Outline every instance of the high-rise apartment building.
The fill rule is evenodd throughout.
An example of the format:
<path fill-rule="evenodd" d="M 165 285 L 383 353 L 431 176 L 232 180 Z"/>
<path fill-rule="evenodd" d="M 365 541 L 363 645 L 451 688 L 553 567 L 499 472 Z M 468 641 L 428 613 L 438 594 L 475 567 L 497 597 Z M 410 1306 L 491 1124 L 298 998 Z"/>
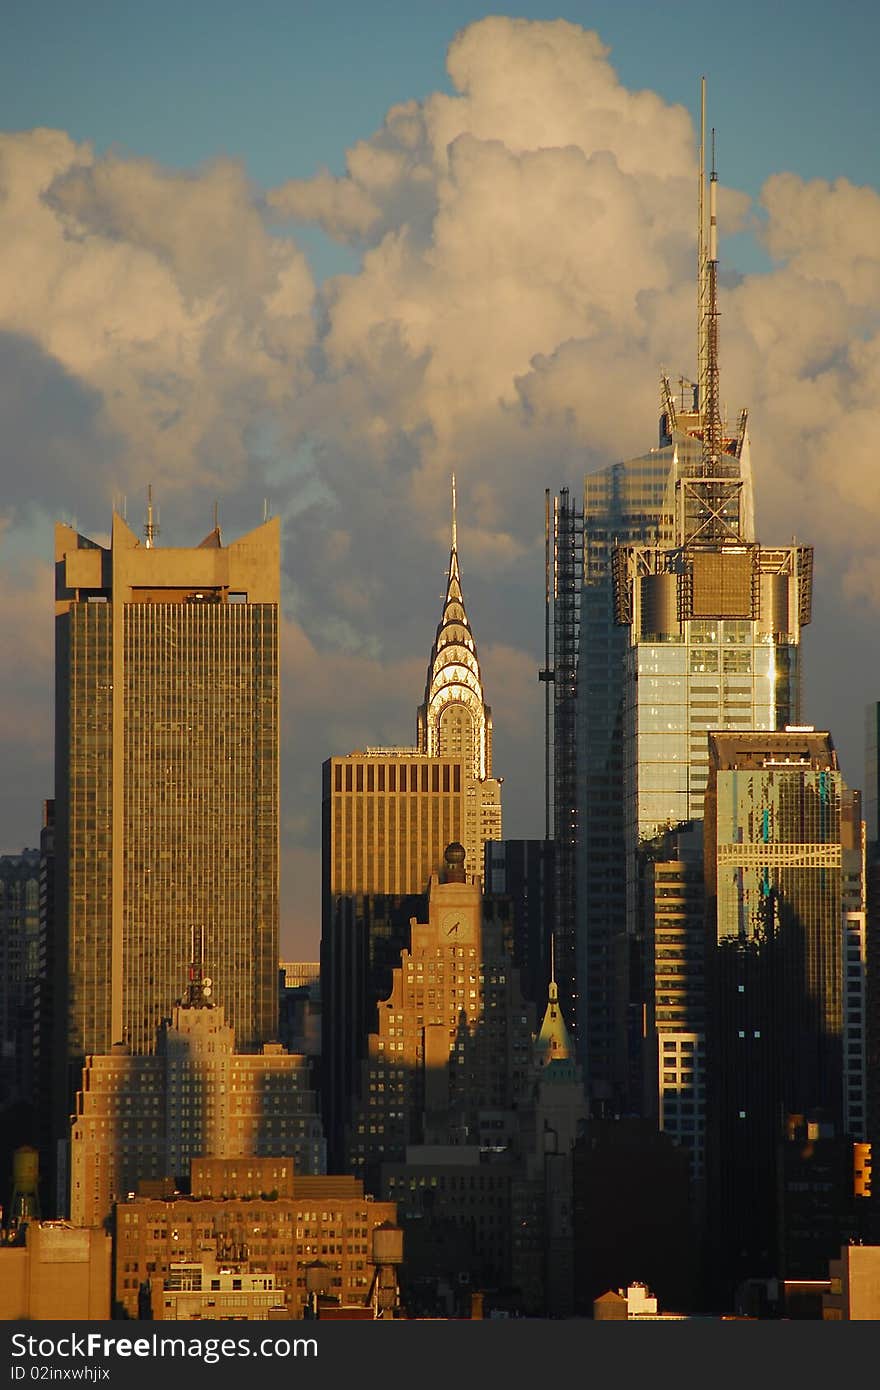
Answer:
<path fill-rule="evenodd" d="M 485 700 L 479 661 L 463 597 L 458 554 L 454 483 L 452 540 L 445 600 L 429 658 L 423 703 L 417 710 L 416 743 L 413 747 L 372 747 L 325 761 L 323 771 L 321 992 L 322 996 L 322 1097 L 331 1168 L 342 1163 L 344 1126 L 356 1088 L 368 1033 L 375 1027 L 375 1006 L 391 986 L 391 969 L 409 940 L 409 919 L 423 917 L 428 883 L 443 865 L 446 846 L 454 841 L 465 846 L 467 875 L 476 883 L 482 882 L 485 843 L 501 837 L 501 780 L 492 773 L 492 712 Z"/>
<path fill-rule="evenodd" d="M 143 543 L 116 513 L 106 548 L 62 524 L 56 528 L 56 861 L 52 995 L 64 1004 L 57 1013 L 55 1133 L 61 1139 L 84 1058 L 122 1043 L 133 1053 L 152 1053 L 160 1024 L 178 995 L 180 961 L 189 959 L 196 931 L 207 969 L 222 970 L 227 1017 L 243 1049 L 274 1039 L 277 1030 L 279 769 L 278 703 L 279 523 L 275 518 L 230 545 L 223 545 L 217 527 L 194 549 L 158 548 L 150 509 Z"/>

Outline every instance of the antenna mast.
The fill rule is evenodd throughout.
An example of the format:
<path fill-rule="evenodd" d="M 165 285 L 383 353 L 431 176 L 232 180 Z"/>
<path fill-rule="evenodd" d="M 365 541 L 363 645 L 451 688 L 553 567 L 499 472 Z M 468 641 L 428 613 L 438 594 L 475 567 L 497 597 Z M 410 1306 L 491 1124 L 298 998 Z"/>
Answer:
<path fill-rule="evenodd" d="M 698 220 L 697 253 L 698 288 L 697 298 L 698 364 L 697 380 L 698 390 L 697 409 L 702 413 L 706 396 L 707 341 L 706 323 L 708 306 L 706 250 L 705 165 L 706 81 L 704 75 L 701 80 L 700 133 L 698 185 Z"/>
<path fill-rule="evenodd" d="M 153 548 L 159 533 L 159 529 L 158 522 L 154 523 L 152 491 L 152 486 L 150 483 L 147 490 L 147 504 L 146 519 L 144 530 L 146 548 Z"/>
<path fill-rule="evenodd" d="M 720 393 L 718 334 L 718 246 L 717 203 L 718 181 L 715 154 L 715 133 L 712 129 L 711 172 L 706 196 L 705 77 L 701 82 L 700 178 L 698 245 L 699 268 L 698 299 L 699 304 L 698 373 L 697 391 L 699 456 L 685 459 L 679 479 L 681 494 L 678 507 L 677 544 L 687 547 L 714 546 L 730 541 L 741 542 L 744 522 L 743 479 L 738 451 L 726 451 Z"/>
<path fill-rule="evenodd" d="M 456 483 L 455 474 L 453 471 L 452 476 L 451 496 L 452 500 L 452 549 L 457 551 L 457 525 L 456 502 Z"/>
<path fill-rule="evenodd" d="M 712 129 L 712 165 L 709 188 L 709 211 L 708 252 L 706 264 L 706 287 L 707 291 L 705 349 L 706 354 L 705 373 L 705 392 L 702 404 L 703 446 L 703 470 L 705 475 L 714 474 L 717 470 L 723 444 L 721 426 L 718 345 L 717 273 L 718 263 L 717 232 L 717 175 L 715 159 L 715 133 Z"/>

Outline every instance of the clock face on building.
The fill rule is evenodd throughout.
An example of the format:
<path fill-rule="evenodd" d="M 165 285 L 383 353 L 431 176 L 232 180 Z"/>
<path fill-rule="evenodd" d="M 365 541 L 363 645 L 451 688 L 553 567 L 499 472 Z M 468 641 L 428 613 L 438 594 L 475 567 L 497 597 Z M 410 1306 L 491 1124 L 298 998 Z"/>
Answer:
<path fill-rule="evenodd" d="M 441 939 L 450 944 L 457 944 L 463 942 L 473 942 L 473 928 L 471 914 L 458 908 L 445 908 L 440 911 L 439 922 Z"/>

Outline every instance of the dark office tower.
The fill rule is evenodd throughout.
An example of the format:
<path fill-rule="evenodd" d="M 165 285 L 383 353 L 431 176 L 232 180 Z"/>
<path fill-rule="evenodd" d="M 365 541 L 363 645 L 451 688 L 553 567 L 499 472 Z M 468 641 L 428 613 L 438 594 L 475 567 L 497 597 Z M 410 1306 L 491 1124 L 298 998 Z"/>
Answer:
<path fill-rule="evenodd" d="M 33 1066 L 34 992 L 37 984 L 38 968 L 40 852 L 36 849 L 24 849 L 20 854 L 0 855 L 0 1108 L 14 1101 L 31 1101 L 33 1093 Z"/>
<path fill-rule="evenodd" d="M 805 727 L 776 732 L 710 734 L 710 774 L 706 797 L 705 832 L 708 1000 L 706 1038 L 707 1104 L 707 1174 L 712 1260 L 727 1297 L 744 1278 L 777 1276 L 784 1266 L 785 1250 L 779 1203 L 782 1145 L 792 1125 L 814 1122 L 822 1138 L 864 1139 L 864 866 L 860 796 L 845 786 L 830 735 Z"/>
<path fill-rule="evenodd" d="M 869 855 L 876 858 L 880 837 L 880 829 L 878 829 L 878 788 L 880 788 L 880 702 L 870 702 L 866 709 L 865 726 L 865 767 L 864 814 Z"/>
<path fill-rule="evenodd" d="M 322 995 L 322 1107 L 331 1171 L 343 1161 L 342 1130 L 357 1090 L 367 1034 L 375 1027 L 375 1007 L 391 986 L 391 970 L 409 941 L 409 920 L 424 917 L 429 880 L 443 865 L 446 846 L 455 841 L 466 847 L 466 872 L 473 882 L 482 883 L 485 842 L 501 838 L 501 780 L 492 775 L 492 712 L 485 700 L 477 651 L 464 601 L 458 555 L 454 484 L 453 480 L 452 539 L 446 596 L 428 662 L 424 699 L 417 713 L 415 746 L 375 747 L 326 760 L 323 766 L 321 991 Z"/>
<path fill-rule="evenodd" d="M 578 506 L 571 501 L 568 488 L 563 488 L 551 504 L 549 489 L 545 493 L 545 665 L 539 672 L 539 680 L 545 683 L 545 838 L 554 843 L 554 913 L 551 925 L 560 999 L 576 1035 L 578 1024 L 577 926 L 579 893 L 576 872 L 578 835 L 577 718 L 579 618 L 583 568 L 583 516 Z M 549 943 L 544 952 L 549 957 Z"/>
<path fill-rule="evenodd" d="M 518 968 L 523 996 L 537 1006 L 547 996 L 551 973 L 551 941 L 554 918 L 555 872 L 555 842 L 547 839 L 490 841 L 486 843 L 485 892 L 484 902 L 496 898 L 506 899 L 509 904 L 511 952 L 514 965 Z"/>
<path fill-rule="evenodd" d="M 876 1162 L 880 1152 L 880 830 L 878 826 L 878 790 L 880 780 L 880 702 L 869 703 L 866 713 L 864 812 L 866 827 L 867 889 L 867 949 L 866 1048 L 868 1136 Z M 880 1180 L 877 1181 L 871 1204 L 880 1213 Z M 875 1241 L 880 1237 L 880 1214 L 875 1218 Z"/>
<path fill-rule="evenodd" d="M 619 1107 L 619 1049 L 616 1025 L 622 974 L 629 974 L 632 942 L 621 932 L 625 917 L 626 858 L 624 853 L 623 726 L 628 633 L 615 622 L 612 562 L 618 545 L 665 543 L 671 531 L 666 506 L 670 461 L 668 453 L 654 451 L 641 458 L 610 466 L 584 479 L 583 526 L 583 585 L 580 598 L 576 728 L 577 788 L 576 915 L 577 1042 L 594 1114 L 614 1114 Z"/>
<path fill-rule="evenodd" d="M 58 1016 L 59 981 L 67 978 L 56 936 L 55 893 L 55 799 L 47 799 L 43 804 L 43 823 L 40 834 L 39 921 L 37 984 L 34 994 L 33 1061 L 35 1120 L 34 1136 L 39 1152 L 39 1168 L 43 1192 L 42 1209 L 47 1215 L 64 1209 L 65 1203 L 57 1203 L 54 1190 L 55 1166 L 52 1105 L 53 1096 L 55 1021 Z"/>
<path fill-rule="evenodd" d="M 179 989 L 179 961 L 190 958 L 195 938 L 208 971 L 222 967 L 227 1018 L 244 1049 L 272 1040 L 277 1030 L 279 769 L 278 695 L 279 523 L 274 519 L 226 547 L 217 527 L 193 549 L 158 548 L 150 505 L 144 543 L 114 514 L 110 547 L 105 548 L 62 524 L 56 530 L 56 933 L 63 964 L 56 1071 L 66 1090 L 55 1098 L 62 1127 L 85 1055 L 107 1053 L 119 1041 L 135 1053 L 152 1053 L 160 1023 L 171 1011 Z"/>

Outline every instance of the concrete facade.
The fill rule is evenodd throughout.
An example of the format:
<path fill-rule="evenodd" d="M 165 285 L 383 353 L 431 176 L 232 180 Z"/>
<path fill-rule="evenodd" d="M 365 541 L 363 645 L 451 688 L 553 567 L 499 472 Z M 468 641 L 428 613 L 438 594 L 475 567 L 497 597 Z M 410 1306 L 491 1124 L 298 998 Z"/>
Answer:
<path fill-rule="evenodd" d="M 880 1320 L 880 1245 L 846 1245 L 841 1248 L 840 1258 L 829 1262 L 830 1291 L 823 1296 L 823 1320 Z"/>
<path fill-rule="evenodd" d="M 244 1273 L 272 1275 L 292 1318 L 302 1317 L 308 1300 L 306 1266 L 318 1260 L 330 1265 L 330 1292 L 344 1303 L 365 1302 L 372 1280 L 372 1233 L 383 1222 L 397 1223 L 396 1203 L 374 1201 L 364 1194 L 363 1185 L 352 1177 L 304 1177 L 294 1176 L 294 1197 L 229 1196 L 225 1198 L 178 1197 L 167 1200 L 136 1198 L 118 1203 L 114 1209 L 115 1247 L 114 1300 L 132 1318 L 169 1276 L 172 1264 L 216 1261 L 218 1265 Z"/>
<path fill-rule="evenodd" d="M 212 1156 L 219 1160 L 287 1156 L 302 1174 L 320 1174 L 326 1170 L 326 1148 L 307 1056 L 287 1053 L 278 1043 L 265 1044 L 254 1053 L 236 1053 L 233 1029 L 226 1024 L 224 1008 L 206 1002 L 196 981 L 190 984 L 190 1001 L 175 1007 L 171 1021 L 160 1030 L 159 1048 L 154 1055 L 132 1055 L 121 1049 L 87 1058 L 71 1130 L 71 1218 L 74 1225 L 99 1226 L 107 1219 L 115 1202 L 138 1190 L 139 1181 L 170 1177 L 183 1187 L 193 1159 Z"/>
<path fill-rule="evenodd" d="M 66 1221 L 28 1222 L 23 1245 L 0 1246 L 0 1320 L 103 1321 L 109 1319 L 111 1310 L 111 1237 L 106 1231 L 74 1229 Z"/>

